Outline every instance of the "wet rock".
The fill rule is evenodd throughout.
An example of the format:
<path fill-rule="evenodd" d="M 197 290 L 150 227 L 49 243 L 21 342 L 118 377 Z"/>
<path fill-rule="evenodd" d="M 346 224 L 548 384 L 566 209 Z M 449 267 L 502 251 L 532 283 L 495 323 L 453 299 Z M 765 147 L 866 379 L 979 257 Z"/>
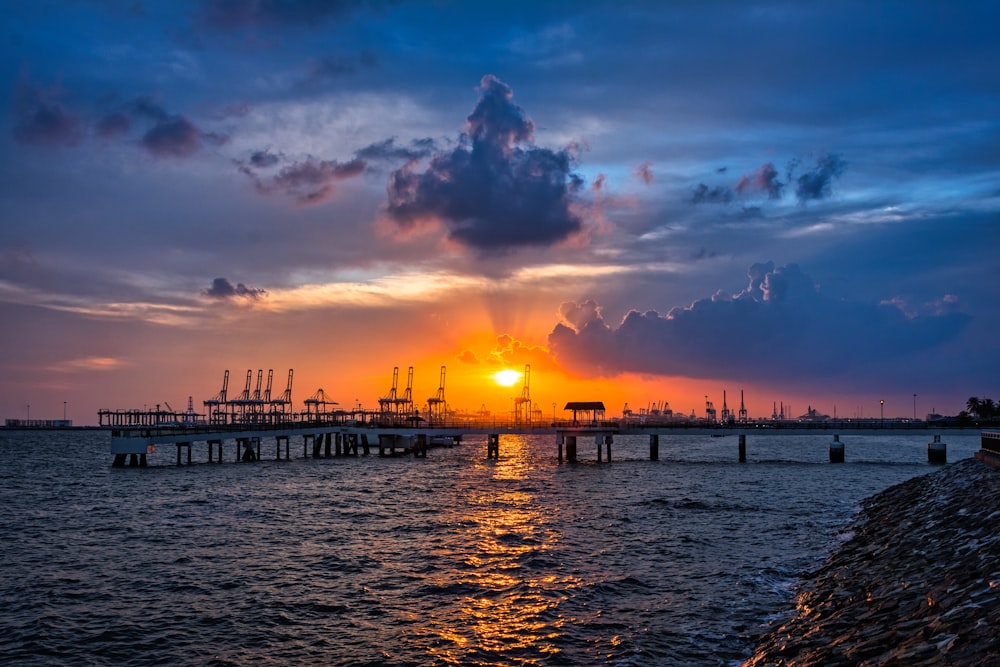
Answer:
<path fill-rule="evenodd" d="M 995 631 L 1000 608 L 1000 469 L 970 458 L 890 488 L 865 500 L 848 534 L 852 535 L 822 566 L 802 579 L 798 592 L 796 613 L 778 620 L 766 631 L 745 667 L 828 665 L 959 665 L 1000 664 L 1000 634 Z"/>

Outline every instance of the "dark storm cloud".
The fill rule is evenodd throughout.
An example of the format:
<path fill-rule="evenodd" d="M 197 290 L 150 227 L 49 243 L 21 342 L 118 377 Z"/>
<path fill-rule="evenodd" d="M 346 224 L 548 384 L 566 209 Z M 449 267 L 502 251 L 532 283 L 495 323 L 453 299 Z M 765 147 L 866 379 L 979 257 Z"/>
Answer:
<path fill-rule="evenodd" d="M 58 87 L 45 89 L 23 77 L 15 84 L 14 101 L 14 125 L 12 129 L 12 136 L 21 143 L 48 146 L 71 146 L 77 144 L 82 137 L 81 124 L 77 115 L 66 109 L 61 102 L 62 92 Z"/>
<path fill-rule="evenodd" d="M 389 200 L 383 210 L 389 219 L 403 229 L 414 228 L 427 219 L 438 219 L 446 228 L 450 239 L 485 253 L 502 252 L 524 246 L 546 246 L 565 240 L 582 229 L 582 220 L 572 209 L 572 197 L 583 185 L 582 179 L 571 171 L 571 157 L 568 151 L 534 147 L 532 143 L 534 124 L 512 100 L 512 89 L 491 74 L 481 79 L 479 103 L 468 117 L 465 131 L 454 151 L 434 155 L 425 171 L 419 172 L 413 162 L 391 174 L 387 187 Z"/>
<path fill-rule="evenodd" d="M 605 376 L 634 372 L 693 377 L 766 377 L 770 380 L 802 380 L 864 373 L 871 364 L 904 360 L 953 338 L 969 320 L 954 308 L 905 313 L 892 299 L 878 303 L 849 302 L 826 297 L 812 279 L 793 264 L 777 268 L 770 262 L 751 266 L 747 288 L 736 294 L 720 293 L 661 315 L 655 311 L 630 311 L 616 327 L 609 325 L 595 301 L 562 305 L 561 320 L 549 335 L 549 347 L 561 362 L 571 368 Z"/>
<path fill-rule="evenodd" d="M 797 180 L 796 195 L 800 202 L 805 202 L 812 199 L 822 199 L 827 197 L 831 194 L 832 180 L 840 176 L 846 168 L 846 163 L 839 155 L 828 155 L 819 157 L 814 168 L 810 171 L 800 175 Z"/>
<path fill-rule="evenodd" d="M 373 4 L 365 0 L 207 0 L 203 6 L 203 19 L 211 27 L 222 30 L 230 30 L 248 27 L 274 27 L 299 25 L 316 26 L 332 17 L 347 15 L 354 10 Z"/>
<path fill-rule="evenodd" d="M 218 299 L 243 298 L 253 300 L 266 296 L 267 292 L 264 289 L 248 287 L 242 283 L 238 283 L 234 286 L 225 278 L 215 278 L 212 283 L 212 286 L 203 292 L 204 295 Z"/>

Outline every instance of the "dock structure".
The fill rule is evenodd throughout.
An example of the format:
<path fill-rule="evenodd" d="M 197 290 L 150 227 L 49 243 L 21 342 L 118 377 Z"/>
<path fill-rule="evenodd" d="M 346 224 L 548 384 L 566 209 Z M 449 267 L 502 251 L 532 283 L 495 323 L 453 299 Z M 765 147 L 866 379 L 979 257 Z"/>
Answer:
<path fill-rule="evenodd" d="M 294 441 L 301 439 L 303 458 L 316 458 L 369 455 L 377 448 L 378 455 L 426 457 L 430 448 L 460 444 L 466 436 L 486 436 L 488 459 L 501 458 L 501 435 L 554 435 L 558 462 L 578 462 L 578 447 L 591 440 L 596 446 L 596 463 L 611 462 L 615 436 L 642 436 L 648 438 L 650 461 L 659 461 L 661 435 L 738 435 L 738 461 L 746 462 L 748 435 L 831 435 L 830 462 L 846 461 L 843 436 L 933 434 L 934 442 L 928 442 L 928 462 L 945 463 L 947 446 L 940 438 L 941 426 L 932 422 L 894 422 L 881 419 L 802 421 L 772 420 L 746 421 L 741 392 L 740 420 L 736 422 L 723 399 L 727 420 L 677 418 L 664 403 L 636 415 L 626 407 L 621 418 L 607 419 L 603 401 L 569 401 L 563 409 L 573 417 L 543 422 L 540 411 L 533 409 L 530 394 L 530 366 L 525 366 L 521 393 L 509 420 L 490 420 L 485 410 L 474 419 L 460 419 L 448 411 L 445 396 L 445 367 L 441 365 L 438 392 L 427 401 L 427 418 L 420 416 L 413 399 L 413 366 L 408 367 L 406 390 L 398 392 L 399 366 L 393 368 L 392 385 L 375 410 L 343 409 L 321 388 L 303 401 L 304 409 L 296 413 L 292 408 L 293 371 L 289 368 L 286 389 L 278 398 L 272 398 L 273 370 L 269 370 L 265 386 L 263 370 L 248 370 L 243 391 L 233 398 L 229 394 L 229 370 L 225 371 L 221 391 L 204 403 L 205 414 L 195 413 L 190 396 L 186 412 L 163 409 L 99 410 L 99 426 L 110 430 L 113 467 L 144 467 L 158 448 L 174 446 L 177 465 L 192 464 L 194 443 L 205 443 L 208 463 L 222 463 L 227 442 L 232 444 L 232 460 L 247 463 L 262 460 L 262 442 L 274 440 L 274 459 L 291 459 Z M 1000 433 L 983 434 L 984 452 L 1000 452 Z"/>
<path fill-rule="evenodd" d="M 292 442 L 301 442 L 303 458 L 377 455 L 426 457 L 429 449 L 459 444 L 469 436 L 486 436 L 488 459 L 500 459 L 502 435 L 553 435 L 558 463 L 576 463 L 579 459 L 580 447 L 592 441 L 597 463 L 612 462 L 615 437 L 640 436 L 648 438 L 650 461 L 659 461 L 662 436 L 710 436 L 737 435 L 737 460 L 746 462 L 748 436 L 802 435 L 831 436 L 830 462 L 845 461 L 845 436 L 932 434 L 934 440 L 928 443 L 928 461 L 945 461 L 945 444 L 933 425 L 912 425 L 902 428 L 842 423 L 744 427 L 704 424 L 627 424 L 615 420 L 579 422 L 571 420 L 526 424 L 518 420 L 505 421 L 443 420 L 399 421 L 394 413 L 386 417 L 380 412 L 319 411 L 319 402 L 302 413 L 254 414 L 253 421 L 214 423 L 212 417 L 196 421 L 168 411 L 105 410 L 99 413 L 100 425 L 110 430 L 113 467 L 146 466 L 147 457 L 166 447 L 175 447 L 177 465 L 191 464 L 193 446 L 204 442 L 209 462 L 224 462 L 224 447 L 234 462 L 253 462 L 270 453 L 260 451 L 262 440 L 274 440 L 273 458 L 290 460 L 295 449 Z M 983 438 L 985 442 L 1000 452 L 1000 440 Z"/>

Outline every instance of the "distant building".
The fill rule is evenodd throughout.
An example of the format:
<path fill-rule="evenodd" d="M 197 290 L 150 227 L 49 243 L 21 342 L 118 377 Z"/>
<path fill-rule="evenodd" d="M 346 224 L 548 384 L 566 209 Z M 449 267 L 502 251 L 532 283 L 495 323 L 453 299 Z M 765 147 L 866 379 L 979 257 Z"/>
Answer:
<path fill-rule="evenodd" d="M 26 419 L 5 419 L 5 427 L 10 428 L 35 428 L 39 429 L 50 428 L 72 428 L 72 420 L 48 420 Z"/>
<path fill-rule="evenodd" d="M 819 412 L 810 406 L 807 406 L 807 414 L 801 415 L 798 419 L 801 421 L 826 421 L 830 419 L 829 415 L 817 413 Z"/>

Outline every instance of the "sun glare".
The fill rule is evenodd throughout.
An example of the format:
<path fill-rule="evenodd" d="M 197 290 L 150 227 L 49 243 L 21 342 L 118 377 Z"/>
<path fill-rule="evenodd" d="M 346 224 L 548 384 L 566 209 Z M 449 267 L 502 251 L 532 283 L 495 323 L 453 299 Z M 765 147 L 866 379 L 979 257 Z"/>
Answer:
<path fill-rule="evenodd" d="M 496 372 L 493 376 L 495 382 L 501 386 L 510 387 L 517 383 L 521 377 L 521 373 L 517 371 L 509 369 L 507 369 Z"/>

